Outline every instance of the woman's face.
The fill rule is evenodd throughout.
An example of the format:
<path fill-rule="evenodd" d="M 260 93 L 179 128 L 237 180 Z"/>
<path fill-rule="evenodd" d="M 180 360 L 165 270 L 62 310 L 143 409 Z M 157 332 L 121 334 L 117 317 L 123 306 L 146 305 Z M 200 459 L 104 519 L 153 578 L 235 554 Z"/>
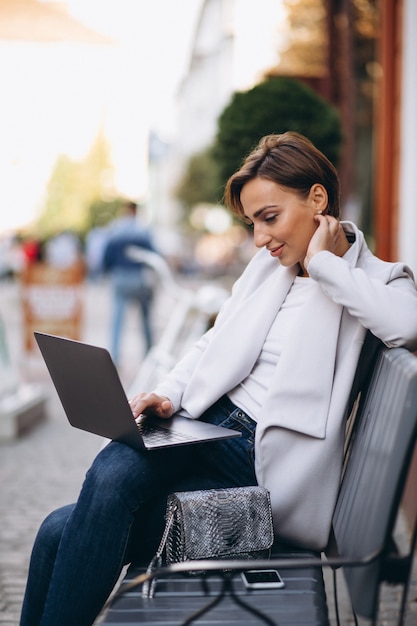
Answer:
<path fill-rule="evenodd" d="M 299 263 L 305 275 L 307 275 L 303 263 L 309 243 L 318 225 L 313 216 L 317 214 L 318 210 L 323 210 L 323 199 L 320 195 L 324 190 L 321 185 L 313 185 L 308 197 L 304 199 L 292 189 L 280 186 L 275 182 L 265 178 L 257 177 L 246 183 L 241 190 L 240 199 L 247 220 L 253 225 L 255 245 L 259 248 L 266 247 L 269 251 L 272 257 L 279 259 L 282 265 L 289 267 Z M 319 197 L 315 192 L 319 191 Z"/>

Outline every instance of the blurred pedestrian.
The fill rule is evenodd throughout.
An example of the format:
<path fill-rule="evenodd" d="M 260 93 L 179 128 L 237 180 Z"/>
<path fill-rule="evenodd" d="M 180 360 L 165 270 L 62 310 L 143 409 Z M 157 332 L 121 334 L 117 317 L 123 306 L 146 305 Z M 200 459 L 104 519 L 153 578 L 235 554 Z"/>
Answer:
<path fill-rule="evenodd" d="M 111 342 L 110 351 L 112 357 L 117 366 L 119 359 L 123 325 L 126 309 L 129 303 L 135 303 L 138 307 L 142 316 L 144 338 L 146 351 L 150 349 L 153 339 L 150 315 L 154 292 L 154 279 L 152 270 L 144 264 L 133 259 L 129 255 L 128 248 L 133 246 L 143 250 L 156 252 L 149 230 L 138 217 L 138 208 L 136 202 L 128 201 L 123 207 L 123 215 L 115 220 L 109 229 L 109 237 L 104 250 L 103 263 L 104 270 L 109 272 L 113 291 L 113 310 L 111 332 Z"/>

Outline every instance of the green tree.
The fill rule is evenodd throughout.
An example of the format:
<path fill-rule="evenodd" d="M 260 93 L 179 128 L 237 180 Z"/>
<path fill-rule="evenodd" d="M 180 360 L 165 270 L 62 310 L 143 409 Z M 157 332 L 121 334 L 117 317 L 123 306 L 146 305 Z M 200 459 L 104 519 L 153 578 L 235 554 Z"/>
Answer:
<path fill-rule="evenodd" d="M 222 190 L 217 164 L 213 157 L 211 147 L 201 152 L 197 153 L 190 157 L 183 177 L 177 187 L 175 194 L 187 211 L 199 203 L 218 203 L 221 196 Z"/>
<path fill-rule="evenodd" d="M 127 200 L 121 197 L 110 200 L 96 200 L 89 206 L 86 226 L 86 230 L 88 231 L 96 227 L 106 226 L 110 222 L 120 215 L 120 210 Z"/>
<path fill-rule="evenodd" d="M 57 159 L 48 184 L 46 198 L 43 210 L 37 221 L 36 228 L 44 239 L 56 232 L 69 228 L 76 228 L 78 225 L 78 220 L 75 215 L 74 211 L 74 207 L 78 207 L 80 203 L 76 195 L 77 191 L 80 187 L 79 182 L 79 165 L 73 161 L 66 155 L 60 155 Z"/>
<path fill-rule="evenodd" d="M 213 153 L 219 168 L 221 179 L 225 182 L 240 166 L 243 159 L 256 145 L 262 136 L 273 133 L 282 133 L 288 130 L 298 131 L 309 138 L 337 166 L 342 136 L 339 112 L 310 88 L 298 80 L 284 77 L 271 77 L 248 91 L 235 93 L 229 104 L 223 111 L 218 120 L 218 130 L 214 144 Z"/>
<path fill-rule="evenodd" d="M 57 159 L 47 186 L 46 198 L 43 210 L 36 224 L 37 229 L 42 237 L 47 237 L 57 232 L 68 229 L 84 234 L 90 222 L 90 205 L 105 200 L 111 194 L 113 189 L 112 185 L 113 169 L 110 157 L 110 149 L 102 129 L 100 131 L 90 150 L 83 161 L 75 161 L 66 155 L 60 155 Z"/>

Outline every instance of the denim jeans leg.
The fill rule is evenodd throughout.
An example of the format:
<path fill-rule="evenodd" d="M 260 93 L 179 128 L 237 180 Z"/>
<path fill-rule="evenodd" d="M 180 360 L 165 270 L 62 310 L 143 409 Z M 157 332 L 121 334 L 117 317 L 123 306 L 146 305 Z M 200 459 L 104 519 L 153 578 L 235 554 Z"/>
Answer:
<path fill-rule="evenodd" d="M 146 502 L 156 497 L 158 493 L 165 494 L 182 475 L 188 463 L 188 451 L 175 448 L 165 450 L 140 453 L 125 445 L 112 442 L 99 454 L 88 473 L 76 505 L 65 524 L 58 549 L 41 620 L 41 626 L 55 626 L 60 623 L 69 626 L 90 626 L 101 609 L 117 580 L 123 565 L 131 527 L 139 508 L 146 508 Z M 35 623 L 28 621 L 24 625 Z"/>
<path fill-rule="evenodd" d="M 213 443 L 203 444 L 199 454 L 203 457 L 206 474 L 214 479 L 218 487 L 257 485 L 254 457 L 254 448 L 256 424 L 244 411 L 237 407 L 225 396 L 203 414 L 200 419 L 222 427 L 234 429 L 241 433 L 241 437 L 223 440 Z"/>
<path fill-rule="evenodd" d="M 146 351 L 149 351 L 152 346 L 153 340 L 153 336 L 151 320 L 152 293 L 150 289 L 144 289 L 144 293 L 140 295 L 138 301 L 138 305 L 141 315 L 142 320 L 140 320 L 143 325 L 143 329 L 145 342 Z"/>
<path fill-rule="evenodd" d="M 39 530 L 33 547 L 31 560 L 28 577 L 28 580 L 35 581 L 35 584 L 28 584 L 23 604 L 20 623 L 26 626 L 34 626 L 39 624 L 41 619 L 44 607 L 44 603 L 47 595 L 58 548 L 64 527 L 76 504 L 72 504 L 53 511 L 44 521 Z"/>
<path fill-rule="evenodd" d="M 114 300 L 113 303 L 113 314 L 111 334 L 111 348 L 110 350 L 113 361 L 117 364 L 119 359 L 120 347 L 126 304 L 126 300 L 122 293 L 118 293 L 116 288 L 113 295 Z"/>
<path fill-rule="evenodd" d="M 52 514 L 42 527 L 35 543 L 22 615 L 21 626 L 55 626 L 60 623 L 69 626 L 90 626 L 100 611 L 117 580 L 123 565 L 128 560 L 127 549 L 132 539 L 132 531 L 142 519 L 146 522 L 151 511 L 158 510 L 156 525 L 159 537 L 164 524 L 163 506 L 169 493 L 184 489 L 199 489 L 257 484 L 251 459 L 254 425 L 247 429 L 232 404 L 231 408 L 215 407 L 203 416 L 203 420 L 227 424 L 241 429 L 243 437 L 220 442 L 185 446 L 140 453 L 123 444 L 112 442 L 99 454 L 88 472 L 76 506 Z M 140 544 L 147 541 L 142 533 L 135 538 Z"/>

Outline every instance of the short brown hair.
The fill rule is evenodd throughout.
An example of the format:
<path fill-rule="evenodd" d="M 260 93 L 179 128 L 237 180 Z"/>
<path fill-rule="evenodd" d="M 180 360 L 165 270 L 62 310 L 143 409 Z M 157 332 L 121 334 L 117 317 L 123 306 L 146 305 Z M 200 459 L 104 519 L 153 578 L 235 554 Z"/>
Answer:
<path fill-rule="evenodd" d="M 244 213 L 240 198 L 243 186 L 252 179 L 259 177 L 271 180 L 282 186 L 295 190 L 303 197 L 307 197 L 312 185 L 319 183 L 325 187 L 328 195 L 327 213 L 338 218 L 340 211 L 340 188 L 338 175 L 336 169 L 323 153 L 314 146 L 307 138 L 300 134 L 292 131 L 281 134 L 273 134 L 263 137 L 256 148 L 245 159 L 240 169 L 231 176 L 225 185 L 224 204 L 237 216 L 243 217 Z"/>

